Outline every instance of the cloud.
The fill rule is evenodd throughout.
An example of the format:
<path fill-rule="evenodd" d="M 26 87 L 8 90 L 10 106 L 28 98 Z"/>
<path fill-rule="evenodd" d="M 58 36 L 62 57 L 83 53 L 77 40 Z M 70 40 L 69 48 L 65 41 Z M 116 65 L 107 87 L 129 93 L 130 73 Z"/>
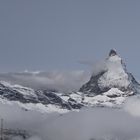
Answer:
<path fill-rule="evenodd" d="M 129 112 L 131 115 L 138 117 L 140 117 L 140 97 L 138 96 L 131 98 L 128 99 L 124 106 L 125 111 Z"/>
<path fill-rule="evenodd" d="M 88 80 L 90 76 L 89 72 L 84 71 L 80 70 L 76 70 L 78 71 L 61 71 L 43 72 L 27 72 L 29 71 L 18 73 L 10 73 L 0 74 L 0 79 L 5 81 L 10 82 L 15 84 L 19 84 L 25 86 L 37 89 L 44 88 L 57 89 L 55 90 L 65 91 L 78 90 L 82 85 L 83 84 Z"/>
<path fill-rule="evenodd" d="M 106 60 L 104 59 L 100 59 L 102 60 L 91 61 L 87 60 L 79 61 L 79 63 L 85 65 L 90 66 L 91 71 L 90 69 L 90 75 L 96 75 L 106 70 L 107 68 L 106 64 Z"/>
<path fill-rule="evenodd" d="M 101 60 L 97 62 L 92 66 L 92 75 L 96 75 L 102 72 L 107 70 L 106 60 L 105 62 L 105 60 Z"/>
<path fill-rule="evenodd" d="M 48 135 L 50 140 L 89 140 L 93 139 L 97 140 L 101 139 L 105 140 L 106 137 L 109 140 L 115 139 L 120 140 L 130 140 L 140 138 L 139 130 L 140 128 L 140 118 L 136 118 L 132 116 L 128 113 L 121 110 L 116 109 L 98 108 L 93 108 L 95 109 L 91 109 L 83 110 L 79 112 L 73 112 L 65 115 L 59 118 L 55 121 L 49 126 L 47 127 L 46 131 Z"/>
<path fill-rule="evenodd" d="M 138 140 L 140 137 L 140 132 L 139 134 L 140 126 L 140 117 L 139 113 L 135 115 L 135 113 L 132 113 L 134 104 L 137 109 L 133 112 L 139 111 L 140 106 L 139 101 L 140 103 L 139 98 L 129 99 L 128 101 L 122 109 L 104 108 L 93 108 L 83 109 L 78 112 L 71 112 L 64 114 L 61 115 L 56 113 L 46 114 L 48 113 L 41 113 L 38 111 L 25 111 L 23 110 L 18 106 L 14 104 L 4 104 L 0 103 L 0 117 L 4 118 L 4 127 L 8 128 L 17 129 L 24 129 L 31 134 L 31 137 L 27 140 L 84 140 L 107 140 Z M 21 138 L 17 137 L 12 140 L 22 140 Z"/>

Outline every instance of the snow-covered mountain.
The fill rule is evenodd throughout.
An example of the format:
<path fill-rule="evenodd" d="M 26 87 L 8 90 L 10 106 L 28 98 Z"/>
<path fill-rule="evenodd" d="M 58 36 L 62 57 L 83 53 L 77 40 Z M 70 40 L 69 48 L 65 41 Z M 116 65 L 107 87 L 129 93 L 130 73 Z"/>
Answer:
<path fill-rule="evenodd" d="M 104 66 L 96 75 L 94 73 L 91 77 L 89 81 L 80 88 L 80 91 L 83 92 L 88 95 L 98 95 L 108 91 L 113 88 L 115 88 L 119 90 L 124 93 L 126 97 L 127 96 L 134 94 L 139 93 L 140 89 L 140 85 L 135 79 L 131 73 L 127 72 L 126 66 L 122 59 L 117 53 L 115 50 L 111 50 L 108 57 L 107 57 L 105 61 Z M 118 96 L 117 94 L 116 96 Z"/>
<path fill-rule="evenodd" d="M 71 110 L 76 110 L 81 108 L 84 107 L 101 106 L 120 107 L 123 102 L 130 96 L 135 95 L 140 93 L 140 85 L 135 79 L 132 74 L 127 71 L 126 66 L 121 57 L 117 54 L 115 50 L 111 50 L 108 57 L 104 60 L 104 65 L 101 70 L 97 72 L 92 75 L 89 81 L 80 88 L 79 92 L 62 93 L 55 90 L 41 89 L 37 90 L 37 89 L 28 88 L 20 85 L 14 85 L 7 82 L 1 81 L 0 82 L 0 101 L 4 103 L 13 104 L 17 104 L 21 106 L 23 108 L 28 110 L 31 109 L 37 109 L 43 112 L 52 112 L 56 111 L 59 112 L 63 112 Z"/>

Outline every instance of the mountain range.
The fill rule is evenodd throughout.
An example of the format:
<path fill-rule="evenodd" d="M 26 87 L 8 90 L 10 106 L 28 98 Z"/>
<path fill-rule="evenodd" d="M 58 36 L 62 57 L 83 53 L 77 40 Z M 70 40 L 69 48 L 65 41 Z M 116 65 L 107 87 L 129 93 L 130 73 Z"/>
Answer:
<path fill-rule="evenodd" d="M 17 85 L 7 82 L 1 80 L 0 83 L 0 101 L 4 103 L 16 104 L 20 105 L 23 109 L 28 110 L 33 109 L 37 109 L 42 112 L 66 112 L 72 110 L 78 110 L 82 108 L 83 107 L 106 106 L 111 107 L 121 107 L 121 106 L 125 101 L 125 100 L 131 96 L 139 95 L 140 91 L 140 85 L 136 80 L 132 74 L 128 72 L 125 64 L 121 57 L 120 57 L 114 49 L 112 49 L 109 53 L 102 66 L 96 73 L 94 71 L 90 78 L 86 83 L 82 85 L 79 91 L 67 92 L 61 92 L 59 91 L 46 88 L 38 89 L 34 89 L 30 87 L 26 87 L 21 85 Z"/>

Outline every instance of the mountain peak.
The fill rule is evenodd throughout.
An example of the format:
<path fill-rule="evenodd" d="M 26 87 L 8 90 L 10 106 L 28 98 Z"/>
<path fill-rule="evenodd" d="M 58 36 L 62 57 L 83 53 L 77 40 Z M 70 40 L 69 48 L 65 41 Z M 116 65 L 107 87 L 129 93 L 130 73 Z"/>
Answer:
<path fill-rule="evenodd" d="M 113 56 L 117 55 L 117 53 L 115 49 L 111 49 L 109 53 L 109 56 Z"/>
<path fill-rule="evenodd" d="M 105 71 L 104 69 L 99 73 L 95 74 L 97 75 L 92 75 L 89 81 L 80 88 L 80 91 L 86 94 L 91 94 L 95 95 L 104 93 L 113 88 L 116 88 L 123 92 L 125 92 L 126 95 L 128 95 L 128 93 L 139 93 L 140 89 L 140 85 L 135 79 L 131 73 L 127 72 L 127 70 L 124 62 L 122 62 L 122 59 L 118 56 L 116 51 L 113 49 L 112 49 L 109 54 L 109 57 L 104 61 L 105 63 Z"/>

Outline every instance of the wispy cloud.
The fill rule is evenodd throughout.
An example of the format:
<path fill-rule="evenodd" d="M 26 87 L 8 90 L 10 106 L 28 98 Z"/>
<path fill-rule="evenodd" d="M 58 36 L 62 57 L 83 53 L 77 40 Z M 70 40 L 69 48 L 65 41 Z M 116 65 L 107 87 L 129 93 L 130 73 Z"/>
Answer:
<path fill-rule="evenodd" d="M 6 124 L 5 127 L 16 129 L 16 128 L 29 130 L 27 131 L 32 134 L 34 135 L 29 140 L 65 140 L 93 140 L 91 139 L 100 140 L 113 140 L 139 140 L 140 138 L 140 132 L 139 134 L 140 126 L 140 117 L 139 113 L 137 115 L 134 115 L 131 103 L 137 108 L 134 112 L 138 111 L 139 112 L 140 105 L 139 103 L 139 99 L 135 98 L 133 100 L 129 100 L 129 103 L 127 102 L 124 108 L 120 109 L 106 108 L 94 108 L 84 109 L 78 112 L 70 112 L 66 114 L 61 115 L 57 114 L 46 114 L 48 113 L 41 114 L 37 111 L 25 111 L 20 108 L 16 105 L 11 105 L 1 104 L 0 102 L 0 107 L 1 117 L 3 117 Z M 127 110 L 126 108 L 127 105 Z M 13 139 L 16 140 L 18 139 Z"/>
<path fill-rule="evenodd" d="M 27 71 L 18 73 L 10 73 L 0 74 L 0 79 L 5 81 L 10 82 L 17 84 L 22 84 L 20 85 L 31 87 L 36 89 L 45 88 L 56 89 L 61 91 L 65 91 L 78 90 L 81 86 L 83 84 L 88 80 L 90 76 L 89 72 L 87 72 L 82 70 L 79 70 L 75 71 L 60 71 L 42 72 L 31 72 Z"/>

